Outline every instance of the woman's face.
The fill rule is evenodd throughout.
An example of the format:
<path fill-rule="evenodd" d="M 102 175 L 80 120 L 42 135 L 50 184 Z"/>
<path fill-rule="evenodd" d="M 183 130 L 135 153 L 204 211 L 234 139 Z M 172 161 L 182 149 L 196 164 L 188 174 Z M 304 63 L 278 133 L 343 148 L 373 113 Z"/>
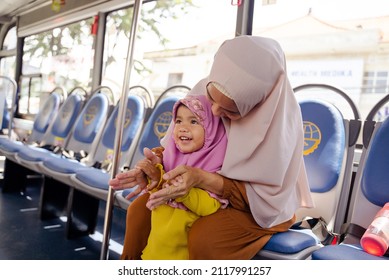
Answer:
<path fill-rule="evenodd" d="M 241 118 L 241 116 L 236 105 L 234 101 L 226 96 L 222 93 L 214 86 L 210 83 L 206 86 L 207 92 L 207 96 L 212 105 L 212 113 L 216 116 L 227 118 L 231 120 L 237 120 Z"/>
<path fill-rule="evenodd" d="M 205 132 L 203 127 L 195 115 L 184 105 L 180 105 L 177 110 L 176 115 L 175 123 L 173 133 L 173 138 L 177 148 L 183 153 L 189 153 L 194 152 L 202 148 L 204 144 L 205 138 Z"/>

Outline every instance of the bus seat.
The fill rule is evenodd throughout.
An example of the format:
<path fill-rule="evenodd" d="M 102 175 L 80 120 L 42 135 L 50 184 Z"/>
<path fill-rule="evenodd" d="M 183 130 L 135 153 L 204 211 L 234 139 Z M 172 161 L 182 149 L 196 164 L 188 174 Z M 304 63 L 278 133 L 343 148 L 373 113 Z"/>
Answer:
<path fill-rule="evenodd" d="M 21 148 L 23 143 L 32 144 L 38 145 L 42 140 L 50 124 L 55 117 L 58 111 L 59 107 L 62 103 L 64 99 L 67 95 L 66 91 L 62 88 L 57 87 L 53 90 L 46 100 L 41 110 L 37 114 L 34 119 L 32 131 L 30 135 L 27 139 L 20 139 L 24 141 L 14 140 L 7 138 L 0 138 L 0 154 L 1 154 L 7 157 L 7 159 L 12 160 L 16 162 L 15 155 Z"/>
<path fill-rule="evenodd" d="M 10 120 L 11 115 L 8 109 L 8 104 L 6 98 L 4 101 L 3 116 L 2 121 L 1 130 L 9 128 Z"/>
<path fill-rule="evenodd" d="M 74 173 L 78 169 L 93 164 L 92 159 L 92 155 L 100 139 L 105 124 L 111 111 L 113 105 L 107 93 L 111 89 L 104 87 L 100 87 L 95 90 L 87 101 L 80 114 L 77 118 L 70 135 L 66 142 L 65 154 L 66 152 L 70 156 L 65 156 L 62 154 L 51 156 L 38 163 L 39 169 L 41 173 L 65 184 L 70 184 L 70 175 Z"/>
<path fill-rule="evenodd" d="M 111 166 L 113 161 L 116 130 L 116 121 L 118 114 L 119 108 L 118 105 L 108 121 L 100 142 L 96 151 L 94 154 L 94 162 L 98 162 L 100 166 L 81 169 L 71 176 L 72 184 L 77 190 L 87 193 L 101 200 L 106 200 L 108 191 L 108 182 L 110 178 Z M 147 109 L 145 102 L 140 96 L 130 95 L 128 96 L 126 118 L 124 124 L 121 147 L 121 152 L 118 167 L 119 171 L 121 169 L 129 163 L 140 133 L 144 120 L 146 119 Z"/>
<path fill-rule="evenodd" d="M 23 166 L 36 172 L 40 171 L 37 163 L 43 161 L 46 157 L 54 155 L 55 153 L 59 153 L 65 148 L 66 140 L 70 135 L 72 128 L 83 107 L 86 95 L 86 90 L 77 87 L 72 90 L 67 98 L 61 106 L 56 117 L 47 130 L 41 142 L 39 147 L 28 145 L 23 146 L 16 155 L 17 162 Z"/>
<path fill-rule="evenodd" d="M 144 157 L 143 150 L 145 147 L 149 148 L 160 147 L 160 141 L 165 135 L 172 119 L 172 112 L 173 106 L 177 101 L 185 96 L 190 89 L 189 87 L 178 85 L 170 87 L 163 92 L 158 99 L 154 108 L 142 132 L 136 149 L 134 153 L 130 164 L 130 168 L 134 167 L 137 162 Z M 115 191 L 115 204 L 126 211 L 131 201 L 125 198 L 130 190 L 123 191 Z"/>
<path fill-rule="evenodd" d="M 56 87 L 51 93 L 46 100 L 41 109 L 35 117 L 33 124 L 32 131 L 27 140 L 15 140 L 10 137 L 6 138 L 0 138 L 0 154 L 5 156 L 5 161 L 3 175 L 4 180 L 2 190 L 4 192 L 24 191 L 27 175 L 32 175 L 34 172 L 22 167 L 18 162 L 16 156 L 18 152 L 26 147 L 26 145 L 39 146 L 48 128 L 57 114 L 59 108 L 67 94 L 66 90 L 60 87 Z"/>
<path fill-rule="evenodd" d="M 8 136 L 10 139 L 13 126 L 13 117 L 14 111 L 16 107 L 16 96 L 18 87 L 16 82 L 13 78 L 6 76 L 0 75 L 0 100 L 4 100 L 2 119 L 1 133 Z"/>
<path fill-rule="evenodd" d="M 304 160 L 312 196 L 315 204 L 315 208 L 300 208 L 296 212 L 297 223 L 289 231 L 273 235 L 263 249 L 258 252 L 256 259 L 308 259 L 312 252 L 328 244 L 331 240 L 321 240 L 315 233 L 314 229 L 299 224 L 304 220 L 319 219 L 325 222 L 326 232 L 336 235 L 345 219 L 346 209 L 341 206 L 341 201 L 348 199 L 352 172 L 354 151 L 356 139 L 355 132 L 350 133 L 350 129 L 357 129 L 359 135 L 359 126 L 352 127 L 335 105 L 325 100 L 305 98 L 299 101 L 304 124 Z M 358 111 L 354 119 L 359 120 Z"/>
<path fill-rule="evenodd" d="M 107 200 L 108 196 L 108 182 L 111 177 L 112 165 L 114 158 L 114 152 L 118 112 L 119 114 L 119 102 L 108 120 L 103 133 L 96 150 L 93 155 L 94 166 L 78 169 L 70 177 L 71 185 L 72 189 L 70 193 L 67 208 L 67 227 L 66 234 L 68 238 L 74 237 L 94 232 L 96 219 L 98 214 L 98 207 L 100 200 Z M 125 165 L 127 165 L 134 150 L 144 121 L 147 117 L 148 110 L 145 100 L 139 96 L 129 94 L 128 98 L 122 137 L 120 154 L 117 169 L 119 170 Z M 82 206 L 87 200 L 89 205 L 93 205 L 94 209 L 90 206 L 88 210 Z"/>
<path fill-rule="evenodd" d="M 360 243 L 360 238 L 373 220 L 376 214 L 389 200 L 389 175 L 388 171 L 389 167 L 389 149 L 388 145 L 389 139 L 389 117 L 384 120 L 373 120 L 377 113 L 389 99 L 389 95 L 387 95 L 372 108 L 364 123 L 363 134 L 363 147 L 360 161 L 355 178 L 351 198 L 349 211 L 347 219 L 342 228 L 341 243 L 337 245 L 330 246 L 313 252 L 312 257 L 313 260 L 327 260 L 342 259 L 355 260 L 382 259 L 389 260 L 389 255 L 382 257 L 374 256 L 362 250 Z"/>
<path fill-rule="evenodd" d="M 65 151 L 61 154 L 54 154 L 50 157 L 46 157 L 41 161 L 37 163 L 40 173 L 44 175 L 44 179 L 42 185 L 39 212 L 41 220 L 60 216 L 65 214 L 68 197 L 73 190 L 68 186 L 71 182 L 70 177 L 77 170 L 93 164 L 91 161 L 93 153 L 101 136 L 105 124 L 111 111 L 112 103 L 110 95 L 113 92 L 107 87 L 98 87 L 87 100 L 86 103 L 72 128 L 71 133 L 66 142 L 66 146 Z M 88 205 L 84 206 L 93 209 L 94 205 Z"/>

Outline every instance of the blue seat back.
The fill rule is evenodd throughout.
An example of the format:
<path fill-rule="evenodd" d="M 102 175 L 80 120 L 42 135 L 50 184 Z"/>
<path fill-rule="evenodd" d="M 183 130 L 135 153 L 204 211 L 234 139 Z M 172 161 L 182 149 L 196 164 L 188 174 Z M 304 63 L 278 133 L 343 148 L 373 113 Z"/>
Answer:
<path fill-rule="evenodd" d="M 4 98 L 3 117 L 1 127 L 0 129 L 7 129 L 11 128 L 12 130 L 12 122 L 14 110 L 16 108 L 15 103 L 16 103 L 17 85 L 16 81 L 12 78 L 5 76 L 0 75 L 0 93 L 3 98 Z M 9 133 L 8 131 L 9 135 L 10 137 L 10 131 Z"/>
<path fill-rule="evenodd" d="M 332 104 L 321 101 L 304 101 L 300 103 L 304 125 L 304 157 L 311 191 L 317 193 L 322 193 L 327 192 L 336 186 L 342 169 L 342 165 L 345 151 L 345 143 L 346 137 L 342 114 Z"/>
<path fill-rule="evenodd" d="M 80 113 L 84 103 L 84 97 L 79 94 L 71 94 L 64 102 L 61 107 L 60 107 L 55 119 L 47 130 L 44 136 L 42 141 L 42 145 L 51 145 L 55 146 L 64 147 L 65 141 L 70 134 L 72 128 L 75 122 Z"/>
<path fill-rule="evenodd" d="M 75 123 L 70 136 L 66 142 L 66 149 L 69 150 L 76 151 L 74 152 L 84 151 L 89 153 L 95 149 L 100 137 L 109 114 L 110 104 L 108 97 L 104 93 L 97 92 L 90 97 L 84 107 L 77 119 Z"/>
<path fill-rule="evenodd" d="M 130 149 L 132 144 L 136 141 L 143 123 L 146 111 L 145 101 L 139 96 L 129 95 L 128 98 L 122 137 L 121 148 L 121 154 L 120 167 L 127 163 L 128 165 L 130 154 L 134 150 Z M 98 145 L 94 157 L 94 162 L 112 162 L 112 159 L 114 151 L 117 121 L 120 103 L 120 101 L 110 116 L 105 127 L 101 140 Z"/>
<path fill-rule="evenodd" d="M 389 144 L 389 120 L 388 118 L 381 123 L 377 123 L 368 147 L 362 156 L 360 161 L 354 186 L 355 194 L 352 203 L 352 209 L 350 219 L 349 219 L 351 223 L 367 228 L 380 208 L 387 202 L 389 202 Z"/>
<path fill-rule="evenodd" d="M 389 146 L 388 148 L 389 140 L 389 120 L 385 120 L 381 125 L 372 140 L 368 156 L 366 160 L 365 166 L 361 183 L 361 187 L 363 194 L 369 202 L 381 207 L 387 202 L 389 202 Z"/>
<path fill-rule="evenodd" d="M 42 108 L 35 117 L 34 119 L 32 132 L 28 139 L 29 143 L 37 142 L 41 141 L 48 128 L 50 124 L 54 119 L 58 111 L 60 105 L 62 101 L 62 97 L 61 94 L 54 91 L 48 97 Z"/>
<path fill-rule="evenodd" d="M 8 109 L 7 100 L 5 99 L 4 101 L 3 116 L 1 129 L 7 129 L 9 128 L 10 114 Z"/>
<path fill-rule="evenodd" d="M 315 205 L 315 208 L 309 209 L 299 209 L 296 214 L 298 219 L 302 219 L 307 216 L 316 218 L 323 217 L 328 224 L 332 231 L 334 225 L 342 188 L 343 179 L 342 175 L 345 165 L 344 161 L 347 150 L 346 144 L 347 140 L 343 117 L 340 111 L 332 104 L 328 102 L 319 100 L 307 100 L 300 101 L 300 105 L 304 124 L 304 159 L 310 188 Z"/>
<path fill-rule="evenodd" d="M 341 244 L 333 246 L 327 246 L 317 251 L 312 254 L 312 259 L 322 259 L 326 260 L 345 259 L 353 260 L 384 259 L 388 260 L 388 257 L 384 258 L 377 257 L 369 254 L 362 249 L 360 243 L 360 238 L 371 223 L 377 213 L 389 199 L 389 119 L 377 122 L 373 121 L 373 117 L 375 113 L 389 98 L 387 95 L 384 99 L 376 104 L 368 115 L 363 127 L 364 143 L 355 178 L 352 190 L 348 215 L 346 222 L 343 228 Z"/>

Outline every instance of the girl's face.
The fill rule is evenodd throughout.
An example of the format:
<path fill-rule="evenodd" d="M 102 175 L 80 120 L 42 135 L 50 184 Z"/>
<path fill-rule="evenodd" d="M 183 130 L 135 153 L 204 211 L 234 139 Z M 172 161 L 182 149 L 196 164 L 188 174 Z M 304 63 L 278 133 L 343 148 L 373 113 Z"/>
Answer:
<path fill-rule="evenodd" d="M 231 120 L 237 120 L 241 118 L 241 116 L 236 105 L 234 101 L 226 96 L 222 93 L 214 86 L 213 86 L 212 83 L 208 84 L 206 88 L 207 92 L 207 96 L 212 105 L 212 111 L 213 115 L 222 117 L 227 118 Z"/>
<path fill-rule="evenodd" d="M 178 149 L 183 153 L 189 153 L 194 152 L 202 148 L 204 144 L 205 134 L 204 128 L 194 114 L 184 105 L 179 105 L 176 114 L 175 124 L 173 132 L 173 138 Z"/>

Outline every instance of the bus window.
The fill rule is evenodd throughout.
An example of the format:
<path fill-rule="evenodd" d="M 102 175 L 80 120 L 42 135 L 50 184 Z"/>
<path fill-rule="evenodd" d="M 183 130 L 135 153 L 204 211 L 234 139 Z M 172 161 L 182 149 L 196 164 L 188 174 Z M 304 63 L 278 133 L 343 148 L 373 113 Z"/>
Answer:
<path fill-rule="evenodd" d="M 11 27 L 13 28 L 9 29 L 5 37 L 2 48 L 0 51 L 0 75 L 6 76 L 9 77 L 14 78 L 15 73 L 16 55 L 16 43 L 17 39 L 16 34 L 16 27 Z"/>
<path fill-rule="evenodd" d="M 39 101 L 47 93 L 52 91 L 55 87 L 60 86 L 69 89 L 79 86 L 86 88 L 90 88 L 91 82 L 91 72 L 94 52 L 93 47 L 94 37 L 91 33 L 91 27 L 93 22 L 93 18 L 89 18 L 78 22 L 26 37 L 23 52 L 23 59 L 22 76 L 29 77 L 33 77 L 22 81 L 20 92 L 29 95 L 29 102 L 20 105 L 21 113 L 36 113 L 39 109 Z M 41 87 L 25 88 L 36 83 L 40 78 Z"/>
<path fill-rule="evenodd" d="M 22 115 L 27 119 L 32 119 L 34 115 L 38 113 L 40 104 L 40 99 L 47 97 L 39 94 L 42 92 L 41 86 L 42 84 L 42 76 L 39 74 L 32 74 L 30 75 L 22 75 L 20 79 L 19 104 L 18 113 Z"/>

